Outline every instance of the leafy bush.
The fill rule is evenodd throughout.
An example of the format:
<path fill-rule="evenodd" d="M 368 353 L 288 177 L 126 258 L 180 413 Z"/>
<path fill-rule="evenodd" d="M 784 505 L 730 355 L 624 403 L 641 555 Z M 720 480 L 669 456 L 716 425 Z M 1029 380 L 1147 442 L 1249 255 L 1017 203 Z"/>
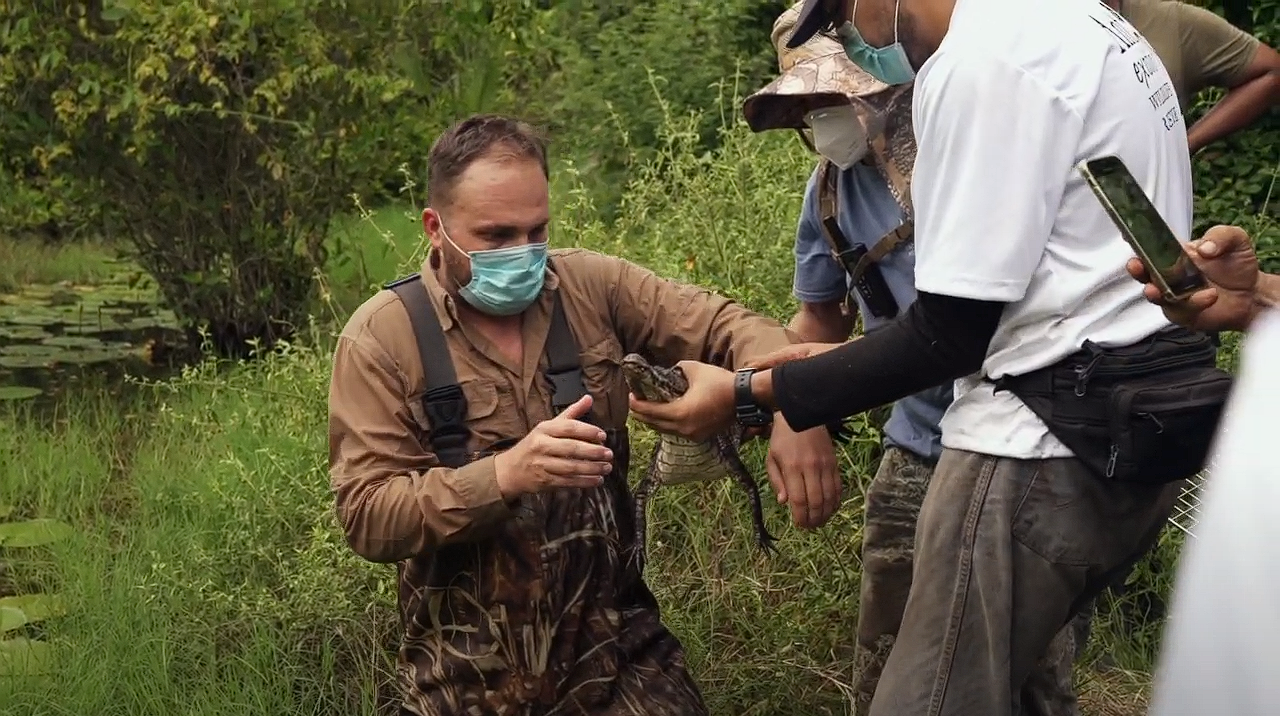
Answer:
<path fill-rule="evenodd" d="M 140 0 L 88 3 L 47 1 L 27 6 L 6 5 L 0 31 L 0 99 L 18 110 L 4 119 L 3 185 L 17 183 L 22 189 L 3 205 L 6 219 L 18 226 L 70 224 L 74 232 L 90 219 L 129 238 L 140 262 L 159 282 L 170 305 L 193 327 L 204 323 L 221 353 L 242 354 L 250 340 L 285 338 L 306 319 L 315 268 L 324 263 L 322 238 L 354 187 L 379 186 L 395 177 L 398 164 L 420 158 L 439 123 L 432 122 L 428 98 L 438 93 L 449 110 L 459 109 L 458 92 L 436 92 L 458 74 L 459 45 L 489 38 L 519 18 L 488 28 L 493 10 L 473 1 L 472 10 L 424 1 L 352 5 L 342 0 Z M 518 0 L 505 5 L 518 10 L 530 4 Z M 80 213 L 78 200 L 94 197 Z"/>

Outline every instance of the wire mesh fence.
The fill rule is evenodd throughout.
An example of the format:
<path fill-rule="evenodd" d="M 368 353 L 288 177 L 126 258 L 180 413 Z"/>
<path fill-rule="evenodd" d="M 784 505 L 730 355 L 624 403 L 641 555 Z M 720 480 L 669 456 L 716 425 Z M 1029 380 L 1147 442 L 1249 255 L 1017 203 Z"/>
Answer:
<path fill-rule="evenodd" d="M 1206 472 L 1201 472 L 1188 480 L 1179 497 L 1169 518 L 1171 524 L 1189 536 L 1194 537 L 1199 515 L 1201 500 L 1201 490 Z"/>

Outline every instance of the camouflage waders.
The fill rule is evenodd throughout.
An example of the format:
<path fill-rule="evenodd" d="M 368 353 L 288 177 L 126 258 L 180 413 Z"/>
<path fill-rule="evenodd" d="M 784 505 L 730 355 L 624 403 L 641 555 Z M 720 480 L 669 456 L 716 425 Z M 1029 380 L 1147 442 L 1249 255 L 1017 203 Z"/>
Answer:
<path fill-rule="evenodd" d="M 563 489 L 522 498 L 517 517 L 504 525 L 492 539 L 476 544 L 461 544 L 444 549 L 431 560 L 408 561 L 400 580 L 401 613 L 405 631 L 400 654 L 399 679 L 405 700 L 400 713 L 422 716 L 486 715 L 521 716 L 621 716 L 625 715 L 676 716 L 707 714 L 698 687 L 685 669 L 682 645 L 660 622 L 657 603 L 637 570 L 627 568 L 635 526 L 623 466 L 628 464 L 628 440 L 611 431 L 608 443 L 615 453 L 615 470 L 600 487 L 587 490 Z"/>
<path fill-rule="evenodd" d="M 398 564 L 398 603 L 403 631 L 397 670 L 403 716 L 701 716 L 707 712 L 699 691 L 685 667 L 681 644 L 660 622 L 658 606 L 631 557 L 634 550 L 634 515 L 627 477 L 629 442 L 625 428 L 605 431 L 614 469 L 598 488 L 560 489 L 521 496 L 512 509 L 514 516 L 496 525 L 486 539 L 448 545 Z M 389 285 L 404 302 L 417 336 L 428 383 L 424 409 L 431 418 L 436 461 L 457 468 L 515 445 L 512 437 L 477 452 L 466 452 L 465 408 L 435 314 L 413 276 Z M 585 394 L 577 347 L 557 295 L 546 345 L 547 377 L 553 387 L 552 412 L 558 414 Z"/>

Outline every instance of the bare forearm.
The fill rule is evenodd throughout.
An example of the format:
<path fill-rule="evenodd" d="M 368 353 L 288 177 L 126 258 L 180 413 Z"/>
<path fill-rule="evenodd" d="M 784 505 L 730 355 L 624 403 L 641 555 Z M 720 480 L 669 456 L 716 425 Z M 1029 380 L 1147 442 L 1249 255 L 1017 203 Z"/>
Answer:
<path fill-rule="evenodd" d="M 1188 130 L 1188 145 L 1192 154 L 1210 144 L 1250 125 L 1275 104 L 1280 94 L 1280 73 L 1267 73 L 1228 92 L 1225 97 Z"/>
<path fill-rule="evenodd" d="M 846 341 L 853 331 L 854 317 L 842 311 L 837 304 L 817 310 L 806 306 L 796 313 L 787 327 L 796 334 L 803 343 L 837 343 Z"/>

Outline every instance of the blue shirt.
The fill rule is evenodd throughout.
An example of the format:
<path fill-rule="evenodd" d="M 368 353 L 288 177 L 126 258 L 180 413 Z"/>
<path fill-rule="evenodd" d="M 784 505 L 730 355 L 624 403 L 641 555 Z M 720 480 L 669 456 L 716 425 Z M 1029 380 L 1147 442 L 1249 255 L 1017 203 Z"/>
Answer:
<path fill-rule="evenodd" d="M 870 248 L 882 238 L 902 224 L 904 217 L 885 180 L 874 167 L 860 162 L 849 170 L 840 172 L 837 194 L 839 226 L 850 243 Z M 849 285 L 848 274 L 832 254 L 821 227 L 817 196 L 820 174 L 816 169 L 808 181 L 797 231 L 793 295 L 803 303 L 823 303 L 844 299 Z M 949 382 L 896 401 L 884 429 L 886 443 L 933 461 L 939 458 L 942 450 L 940 420 L 953 398 L 953 384 Z M 913 243 L 903 243 L 877 264 L 902 313 L 915 301 L 914 269 L 915 257 Z M 860 295 L 854 292 L 865 330 L 869 333 L 885 325 L 890 319 L 877 318 L 870 313 Z"/>

